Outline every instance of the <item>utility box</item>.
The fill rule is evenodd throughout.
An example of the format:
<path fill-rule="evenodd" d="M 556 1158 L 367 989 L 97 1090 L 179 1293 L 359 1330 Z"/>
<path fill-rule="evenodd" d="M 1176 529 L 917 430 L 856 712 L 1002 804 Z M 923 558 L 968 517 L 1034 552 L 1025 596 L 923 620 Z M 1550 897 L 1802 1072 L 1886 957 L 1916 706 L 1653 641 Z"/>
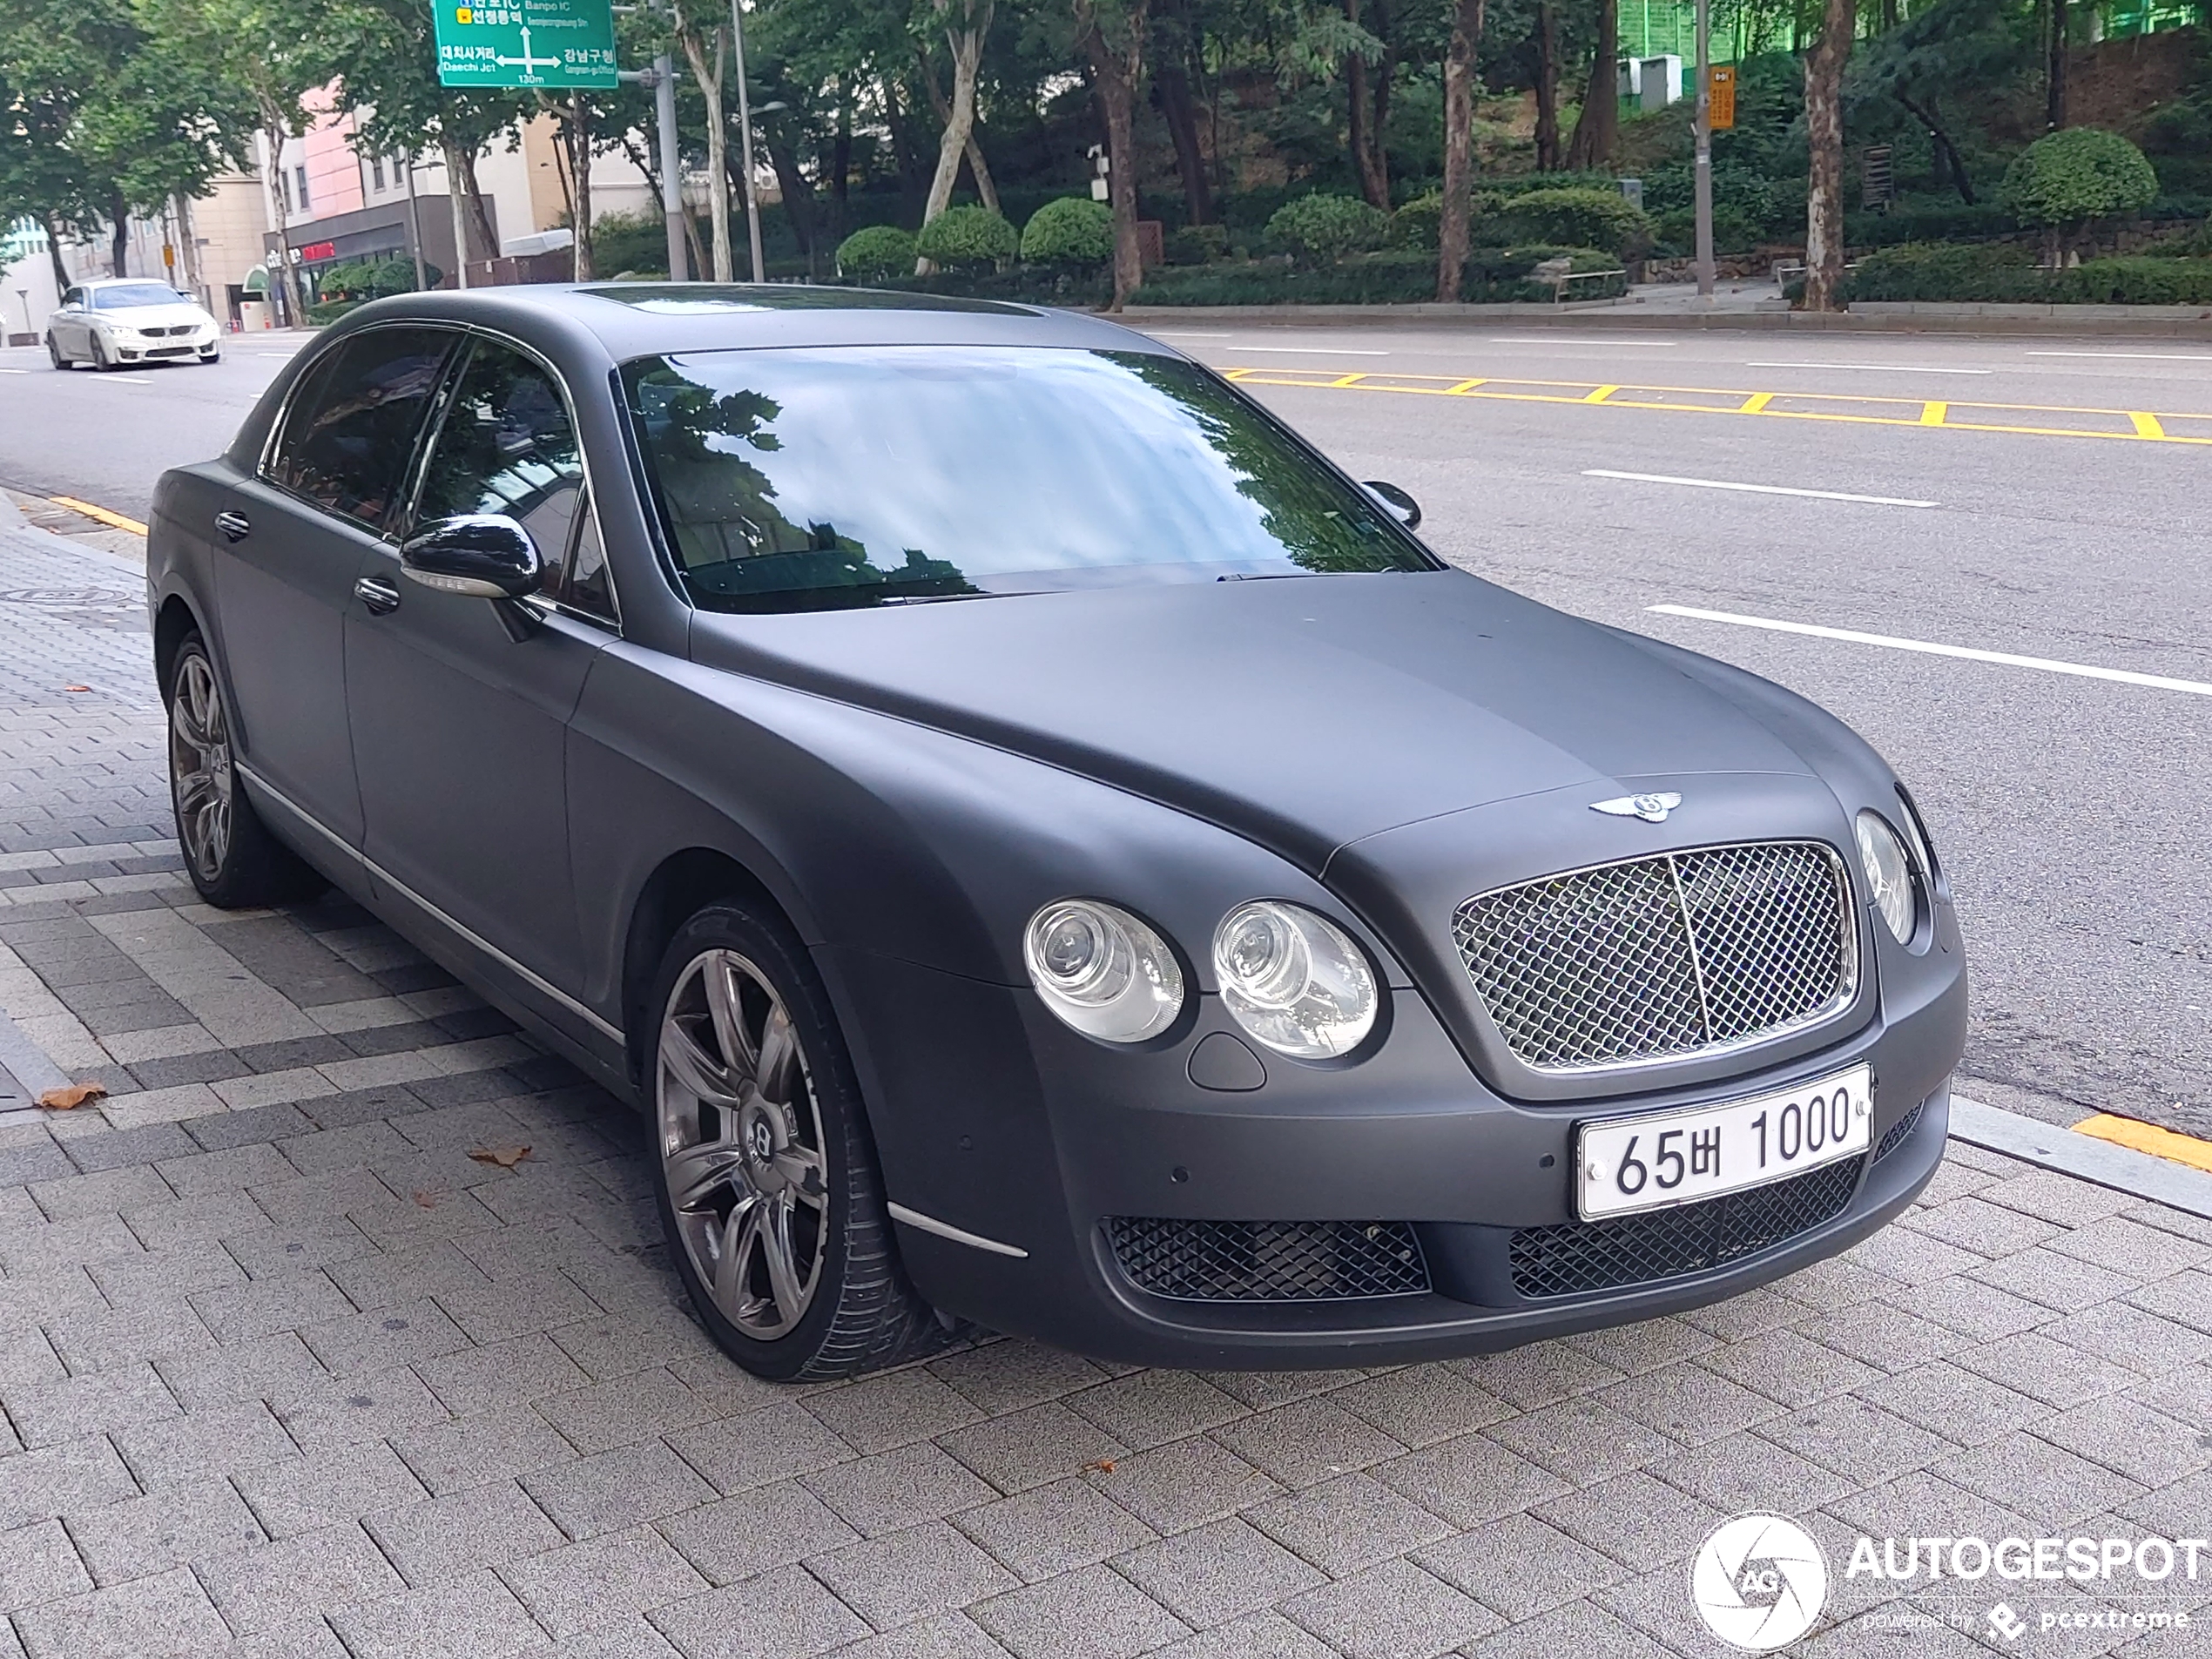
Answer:
<path fill-rule="evenodd" d="M 1644 195 L 1643 182 L 1640 178 L 1622 178 L 1618 180 L 1621 193 L 1629 205 L 1642 212 L 1644 206 Z"/>
<path fill-rule="evenodd" d="M 1636 70 L 1635 93 L 1645 112 L 1663 109 L 1682 100 L 1683 94 L 1683 60 L 1677 55 L 1666 55 L 1635 60 Z"/>

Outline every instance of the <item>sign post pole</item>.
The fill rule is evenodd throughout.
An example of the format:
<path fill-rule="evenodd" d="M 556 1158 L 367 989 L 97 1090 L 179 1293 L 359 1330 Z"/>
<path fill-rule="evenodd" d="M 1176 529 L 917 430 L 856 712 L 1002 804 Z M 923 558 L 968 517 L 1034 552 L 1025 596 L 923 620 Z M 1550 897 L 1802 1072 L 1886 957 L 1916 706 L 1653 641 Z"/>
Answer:
<path fill-rule="evenodd" d="M 1710 28 L 1710 0 L 1696 0 L 1695 22 L 1696 90 L 1695 112 L 1695 163 L 1694 179 L 1696 278 L 1698 295 L 1710 305 L 1715 295 L 1715 271 L 1711 175 L 1711 75 Z"/>
<path fill-rule="evenodd" d="M 731 0 L 733 26 L 734 63 L 738 98 L 742 165 L 748 227 L 752 283 L 759 284 L 765 281 L 762 238 L 757 194 L 743 23 L 743 0 Z"/>

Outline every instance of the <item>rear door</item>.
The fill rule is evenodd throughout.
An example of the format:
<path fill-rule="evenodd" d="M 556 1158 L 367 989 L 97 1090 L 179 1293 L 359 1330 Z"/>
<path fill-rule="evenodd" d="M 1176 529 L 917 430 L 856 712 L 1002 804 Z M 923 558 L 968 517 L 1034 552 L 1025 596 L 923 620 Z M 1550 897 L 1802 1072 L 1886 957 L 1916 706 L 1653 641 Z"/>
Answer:
<path fill-rule="evenodd" d="M 536 626 L 517 640 L 493 602 L 439 591 L 403 577 L 395 548 L 372 549 L 363 578 L 389 583 L 398 602 L 355 610 L 347 624 L 346 676 L 372 879 L 428 906 L 538 979 L 571 994 L 581 979 L 565 794 L 566 728 L 593 660 L 614 634 L 576 428 L 565 389 L 548 366 L 513 345 L 478 337 L 437 420 L 412 518 L 415 529 L 461 514 L 503 514 L 528 529 L 548 570 L 542 594 L 526 602 Z"/>
<path fill-rule="evenodd" d="M 346 703 L 344 618 L 361 604 L 354 590 L 367 562 L 397 529 L 401 493 L 443 369 L 462 336 L 451 330 L 400 325 L 354 334 L 305 371 L 258 475 L 233 487 L 213 525 L 198 528 L 215 547 L 222 658 L 238 717 L 242 759 L 252 779 L 351 849 L 360 847 L 363 825 Z"/>

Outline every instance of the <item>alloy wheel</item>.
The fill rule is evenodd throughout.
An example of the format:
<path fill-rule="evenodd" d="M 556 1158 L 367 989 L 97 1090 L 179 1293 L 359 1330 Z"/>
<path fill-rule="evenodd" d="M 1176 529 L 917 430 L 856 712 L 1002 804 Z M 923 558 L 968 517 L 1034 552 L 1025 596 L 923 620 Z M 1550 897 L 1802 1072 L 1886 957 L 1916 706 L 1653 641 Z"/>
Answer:
<path fill-rule="evenodd" d="M 235 779 L 226 723 L 209 660 L 194 650 L 183 656 L 172 692 L 170 716 L 170 759 L 177 818 L 184 853 L 200 878 L 210 884 L 219 880 L 232 843 Z"/>
<path fill-rule="evenodd" d="M 662 1018 L 656 1080 L 657 1130 L 671 1209 L 698 1283 L 706 1286 L 718 1311 L 746 1337 L 766 1341 L 789 1333 L 811 1307 L 821 1278 L 830 1224 L 823 1131 L 806 1056 L 782 999 L 755 965 L 734 951 L 715 948 L 696 956 L 678 977 Z"/>

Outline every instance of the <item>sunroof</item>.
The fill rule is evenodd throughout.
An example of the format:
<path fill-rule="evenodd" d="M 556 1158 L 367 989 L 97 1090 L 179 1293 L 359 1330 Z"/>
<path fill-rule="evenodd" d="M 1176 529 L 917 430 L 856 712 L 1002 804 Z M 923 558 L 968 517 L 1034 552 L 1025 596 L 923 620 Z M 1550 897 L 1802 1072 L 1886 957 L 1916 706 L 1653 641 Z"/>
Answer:
<path fill-rule="evenodd" d="M 1008 303 L 948 295 L 797 284 L 730 285 L 657 283 L 628 283 L 589 287 L 579 291 L 656 314 L 676 316 L 735 315 L 751 312 L 806 310 L 911 310 L 961 312 L 1029 316 L 1036 314 L 1033 308 Z"/>

